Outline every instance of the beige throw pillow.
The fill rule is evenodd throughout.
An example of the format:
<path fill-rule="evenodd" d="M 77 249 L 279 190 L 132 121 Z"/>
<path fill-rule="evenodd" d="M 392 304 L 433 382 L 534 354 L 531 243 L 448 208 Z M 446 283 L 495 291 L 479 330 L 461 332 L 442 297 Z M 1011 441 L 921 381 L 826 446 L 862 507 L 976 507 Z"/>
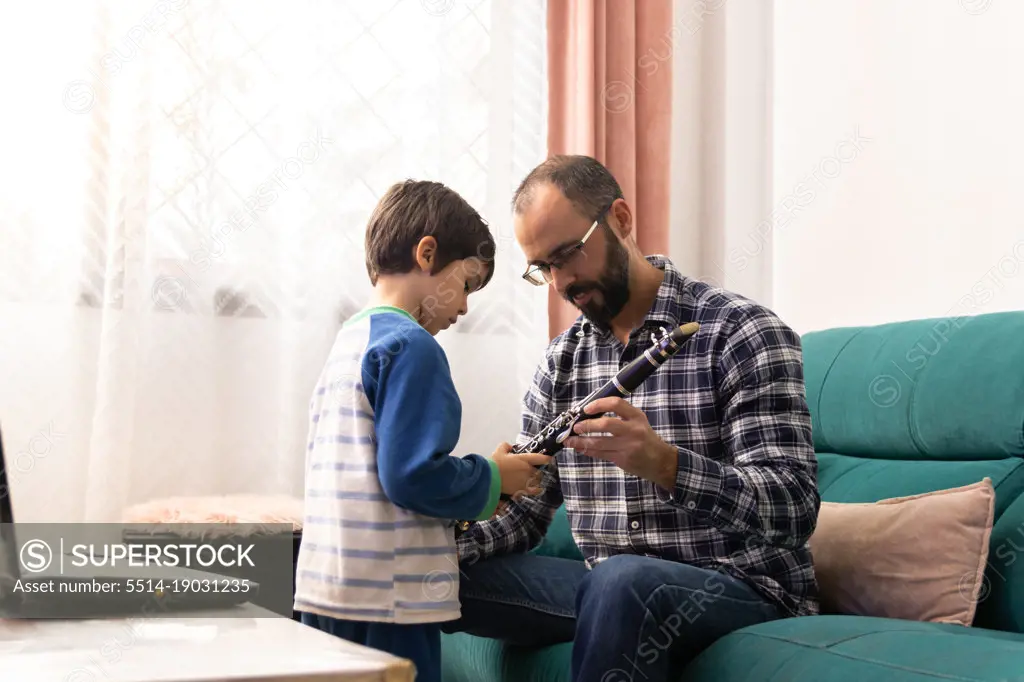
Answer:
<path fill-rule="evenodd" d="M 987 560 L 994 516 L 995 491 L 989 478 L 975 484 L 906 497 L 886 499 L 875 503 L 822 503 L 816 530 L 810 542 L 823 612 L 972 625 Z"/>

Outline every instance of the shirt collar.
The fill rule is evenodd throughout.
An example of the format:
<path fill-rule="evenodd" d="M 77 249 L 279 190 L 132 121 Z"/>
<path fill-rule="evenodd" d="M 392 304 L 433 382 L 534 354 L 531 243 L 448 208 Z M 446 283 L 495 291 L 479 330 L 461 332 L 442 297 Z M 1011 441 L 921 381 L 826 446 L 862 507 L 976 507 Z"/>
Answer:
<path fill-rule="evenodd" d="M 677 326 L 683 322 L 679 319 L 680 303 L 684 288 L 684 278 L 680 272 L 667 257 L 659 255 L 646 256 L 647 261 L 665 272 L 665 276 L 660 286 L 654 302 L 644 321 L 672 326 Z"/>

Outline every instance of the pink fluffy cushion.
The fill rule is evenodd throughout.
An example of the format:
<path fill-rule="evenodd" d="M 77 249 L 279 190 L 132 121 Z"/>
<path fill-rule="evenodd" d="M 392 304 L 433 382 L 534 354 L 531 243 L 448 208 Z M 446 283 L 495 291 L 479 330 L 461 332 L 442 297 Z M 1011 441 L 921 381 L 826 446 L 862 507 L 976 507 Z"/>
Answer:
<path fill-rule="evenodd" d="M 291 524 L 293 530 L 301 530 L 303 517 L 303 500 L 289 496 L 240 494 L 235 495 L 200 497 L 174 497 L 155 500 L 130 507 L 123 513 L 123 523 L 134 524 Z"/>
<path fill-rule="evenodd" d="M 972 625 L 987 560 L 994 515 L 995 491 L 989 478 L 971 485 L 871 503 L 822 503 L 817 527 L 810 541 L 823 612 Z"/>

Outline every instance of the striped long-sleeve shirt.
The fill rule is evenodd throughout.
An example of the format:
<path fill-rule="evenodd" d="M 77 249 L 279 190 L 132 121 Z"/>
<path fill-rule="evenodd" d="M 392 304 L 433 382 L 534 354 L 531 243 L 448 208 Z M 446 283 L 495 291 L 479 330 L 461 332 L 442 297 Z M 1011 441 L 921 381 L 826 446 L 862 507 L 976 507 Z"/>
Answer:
<path fill-rule="evenodd" d="M 307 455 L 303 536 L 297 563 L 294 609 L 347 620 L 405 623 L 438 622 L 460 618 L 458 572 L 452 520 L 490 517 L 499 500 L 500 480 L 495 463 L 481 455 L 453 456 L 461 428 L 461 404 L 453 384 L 446 355 L 436 340 L 407 313 L 394 307 L 372 307 L 349 320 L 339 333 L 312 397 Z"/>
<path fill-rule="evenodd" d="M 642 325 L 631 334 L 627 345 L 583 316 L 551 343 L 524 401 L 520 442 L 528 440 L 552 419 L 604 383 L 652 344 L 651 335 L 694 320 L 700 324 L 700 331 L 632 393 L 629 402 L 643 411 L 657 435 L 677 449 L 678 465 L 674 488 L 669 490 L 626 473 L 614 465 L 565 449 L 557 455 L 555 471 L 545 475 L 543 494 L 512 503 L 502 517 L 473 525 L 458 541 L 461 560 L 468 563 L 497 554 L 526 551 L 540 542 L 557 508 L 564 502 L 575 540 L 590 567 L 614 554 L 640 554 L 724 571 L 746 582 L 786 612 L 802 615 L 818 612 L 817 590 L 808 541 L 816 525 L 820 501 L 816 485 L 817 467 L 804 384 L 800 338 L 769 310 L 745 298 L 682 276 L 667 258 L 651 255 L 648 260 L 666 273 L 654 303 Z"/>

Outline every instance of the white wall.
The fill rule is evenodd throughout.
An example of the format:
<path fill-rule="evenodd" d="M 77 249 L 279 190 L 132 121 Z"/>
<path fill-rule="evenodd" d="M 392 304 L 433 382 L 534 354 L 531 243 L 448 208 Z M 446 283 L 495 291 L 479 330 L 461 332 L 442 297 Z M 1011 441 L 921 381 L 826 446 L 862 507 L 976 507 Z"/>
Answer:
<path fill-rule="evenodd" d="M 771 21 L 773 0 L 673 0 L 675 16 L 668 43 L 673 51 L 672 191 L 671 196 L 669 255 L 683 273 L 767 303 L 770 299 L 771 271 L 770 250 L 760 244 L 746 247 L 747 257 L 736 258 L 771 211 L 770 122 Z"/>
<path fill-rule="evenodd" d="M 840 325 L 871 324 L 909 318 L 982 313 L 1024 308 L 1024 165 L 1024 78 L 1020 75 L 1024 59 L 1024 3 L 1007 0 L 775 0 L 774 45 L 772 307 L 799 332 Z M 753 252 L 760 239 L 752 236 L 746 248 Z"/>

